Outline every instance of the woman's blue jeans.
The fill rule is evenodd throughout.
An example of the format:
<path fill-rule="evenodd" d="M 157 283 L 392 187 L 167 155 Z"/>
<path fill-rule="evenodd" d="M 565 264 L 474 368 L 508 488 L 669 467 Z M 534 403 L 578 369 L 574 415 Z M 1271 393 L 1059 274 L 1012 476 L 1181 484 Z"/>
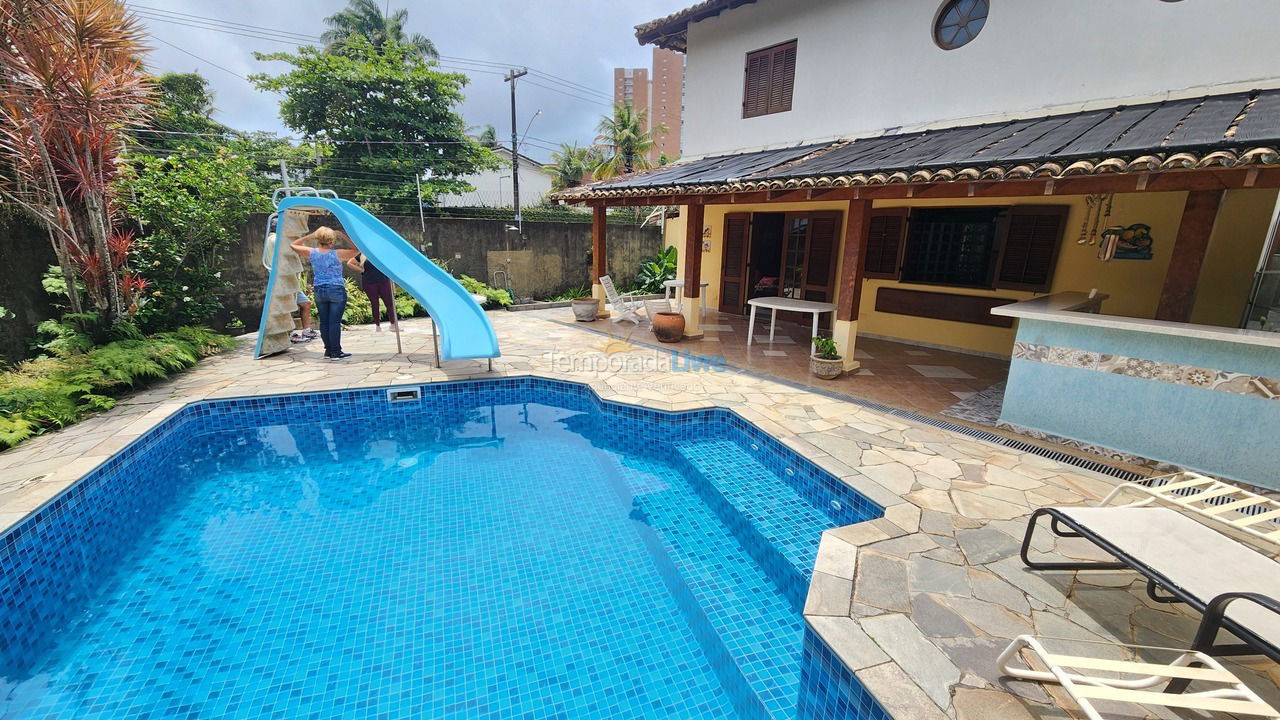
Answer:
<path fill-rule="evenodd" d="M 341 320 L 347 304 L 347 295 L 345 287 L 333 285 L 321 285 L 315 287 L 314 298 L 319 316 L 319 330 L 325 350 L 325 356 L 331 356 L 342 352 L 340 335 L 341 331 Z"/>

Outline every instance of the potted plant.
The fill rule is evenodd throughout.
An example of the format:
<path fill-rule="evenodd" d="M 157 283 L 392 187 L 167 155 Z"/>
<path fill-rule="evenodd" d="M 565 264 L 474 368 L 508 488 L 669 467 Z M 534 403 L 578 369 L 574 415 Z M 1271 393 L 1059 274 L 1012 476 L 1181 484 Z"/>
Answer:
<path fill-rule="evenodd" d="M 810 359 L 810 365 L 811 373 L 818 378 L 831 380 L 839 377 L 843 371 L 843 361 L 835 341 L 829 338 L 815 336 L 812 340 L 814 347 L 814 351 Z"/>
<path fill-rule="evenodd" d="M 651 314 L 651 322 L 652 330 L 657 340 L 664 343 L 676 343 L 682 339 L 685 327 L 685 318 L 681 313 L 670 311 L 658 311 Z"/>
<path fill-rule="evenodd" d="M 571 306 L 576 320 L 580 322 L 591 322 L 596 320 L 599 310 L 599 301 L 595 298 L 591 296 L 578 296 L 571 299 Z"/>

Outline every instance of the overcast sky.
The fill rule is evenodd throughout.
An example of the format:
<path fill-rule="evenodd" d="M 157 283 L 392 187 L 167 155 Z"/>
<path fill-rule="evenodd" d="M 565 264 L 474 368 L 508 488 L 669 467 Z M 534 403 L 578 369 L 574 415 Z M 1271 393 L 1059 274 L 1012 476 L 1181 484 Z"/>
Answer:
<path fill-rule="evenodd" d="M 633 26 L 685 7 L 694 0 L 481 0 L 413 2 L 391 0 L 390 8 L 409 8 L 408 31 L 422 33 L 433 41 L 442 56 L 523 66 L 584 87 L 580 90 L 546 78 L 530 76 L 519 84 L 517 116 L 520 132 L 538 109 L 543 111 L 528 130 L 529 142 L 521 151 L 543 161 L 559 142 L 591 143 L 600 115 L 609 111 L 613 67 L 649 67 L 651 47 L 642 47 L 635 41 Z M 258 72 L 283 72 L 287 65 L 255 61 L 251 53 L 287 50 L 292 46 L 269 38 L 275 30 L 316 37 L 324 31 L 323 18 L 345 6 L 346 0 L 221 0 L 127 0 L 151 34 L 148 62 L 152 72 L 197 70 L 208 79 L 216 94 L 217 120 L 240 130 L 267 130 L 290 135 L 278 116 L 278 97 L 256 90 L 243 77 Z M 496 67 L 471 65 L 462 116 L 471 126 L 495 125 L 504 140 L 510 133 L 509 89 Z M 212 25 L 241 34 L 230 34 L 193 25 Z M 444 65 L 464 66 L 459 60 L 441 60 Z M 157 10 L 179 23 L 159 20 Z M 562 93 L 538 85 L 558 87 Z"/>

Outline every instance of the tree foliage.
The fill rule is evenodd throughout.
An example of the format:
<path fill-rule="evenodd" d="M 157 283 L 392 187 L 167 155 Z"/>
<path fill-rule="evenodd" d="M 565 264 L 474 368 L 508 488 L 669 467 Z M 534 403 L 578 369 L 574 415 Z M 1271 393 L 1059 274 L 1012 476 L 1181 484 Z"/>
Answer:
<path fill-rule="evenodd" d="M 580 147 L 576 142 L 571 144 L 567 143 L 562 143 L 559 150 L 552 153 L 551 157 L 553 168 L 553 186 L 556 191 L 579 186 L 588 181 L 598 162 L 598 156 L 592 147 Z"/>
<path fill-rule="evenodd" d="M 611 115 L 602 117 L 598 127 L 599 135 L 597 139 L 605 154 L 595 171 L 596 178 L 607 179 L 617 175 L 651 167 L 647 154 L 654 148 L 656 135 L 667 133 L 667 128 L 661 124 L 646 131 L 647 111 L 637 110 L 629 104 L 616 104 Z"/>
<path fill-rule="evenodd" d="M 94 308 L 112 326 L 125 320 L 139 287 L 139 279 L 126 267 L 131 237 L 122 230 L 112 182 L 116 173 L 122 128 L 137 124 L 145 115 L 150 90 L 147 75 L 139 68 L 144 31 L 119 0 L 10 0 L 0 4 L 0 166 L 0 194 L 47 228 L 75 312 L 85 308 L 76 289 L 81 278 Z"/>
<path fill-rule="evenodd" d="M 137 316 L 139 326 L 148 331 L 168 330 L 178 326 L 209 322 L 222 307 L 220 295 L 229 284 L 221 272 L 225 252 L 238 238 L 236 229 L 251 213 L 270 211 L 269 199 L 254 168 L 254 161 L 223 146 L 207 150 L 188 146 L 165 156 L 136 156 L 123 173 L 120 182 L 126 211 L 139 223 L 141 232 L 134 246 L 135 263 L 148 282 L 146 302 L 140 306 Z"/>
<path fill-rule="evenodd" d="M 257 54 L 258 59 L 288 63 L 293 69 L 280 75 L 255 74 L 251 79 L 259 89 L 282 93 L 281 116 L 287 127 L 321 142 L 334 141 L 331 155 L 319 168 L 316 181 L 375 211 L 380 209 L 401 210 L 417 203 L 416 176 L 421 178 L 423 196 L 429 200 L 438 194 L 462 193 L 472 189 L 462 177 L 498 165 L 497 155 L 466 135 L 466 126 L 458 112 L 467 78 L 464 74 L 443 72 L 408 46 L 389 41 L 377 48 L 361 35 L 352 36 L 341 54 L 326 53 L 314 47 L 300 47 L 296 53 Z"/>
<path fill-rule="evenodd" d="M 348 0 L 347 7 L 323 20 L 329 29 L 321 36 L 327 52 L 336 53 L 346 52 L 354 36 L 361 36 L 378 49 L 389 43 L 396 43 L 406 46 L 416 54 L 426 58 L 438 59 L 438 53 L 433 43 L 423 35 L 416 33 L 410 35 L 403 32 L 408 15 L 407 9 L 399 9 L 390 14 L 384 13 L 376 0 Z"/>

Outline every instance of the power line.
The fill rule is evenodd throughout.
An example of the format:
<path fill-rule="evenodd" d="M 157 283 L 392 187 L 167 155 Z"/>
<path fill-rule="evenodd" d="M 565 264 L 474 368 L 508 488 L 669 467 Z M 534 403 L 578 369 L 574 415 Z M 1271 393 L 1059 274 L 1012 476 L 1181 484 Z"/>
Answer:
<path fill-rule="evenodd" d="M 237 77 L 248 82 L 248 78 L 218 64 L 194 54 L 187 50 L 162 39 L 154 35 L 149 33 L 151 38 L 160 42 L 193 58 Z"/>
<path fill-rule="evenodd" d="M 131 6 L 140 17 L 197 29 L 201 29 L 288 44 L 309 44 L 323 41 L 320 37 L 306 34 L 234 22 L 210 17 L 155 8 L 135 4 Z M 573 96 L 569 91 L 595 95 L 612 105 L 612 95 L 548 72 L 530 68 L 530 74 L 552 83 L 564 86 L 567 90 L 548 88 Z M 519 64 L 506 63 L 455 56 L 440 55 L 439 59 L 447 62 L 460 63 L 505 69 Z M 477 72 L 495 72 L 472 68 L 457 68 Z"/>

